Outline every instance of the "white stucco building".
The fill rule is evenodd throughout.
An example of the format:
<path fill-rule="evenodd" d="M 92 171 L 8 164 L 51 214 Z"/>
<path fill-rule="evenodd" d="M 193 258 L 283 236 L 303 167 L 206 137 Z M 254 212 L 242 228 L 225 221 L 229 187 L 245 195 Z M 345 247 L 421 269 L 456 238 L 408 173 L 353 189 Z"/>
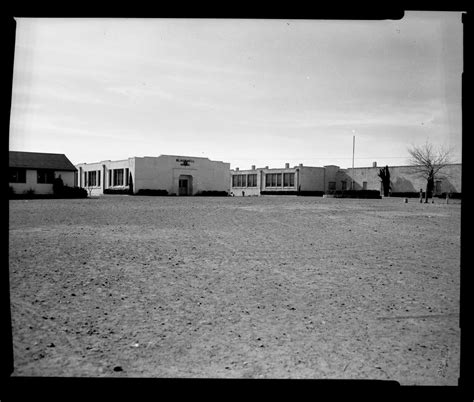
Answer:
<path fill-rule="evenodd" d="M 231 192 L 236 196 L 247 196 L 267 194 L 292 193 L 306 193 L 325 192 L 326 169 L 322 167 L 303 166 L 303 163 L 297 166 L 291 167 L 286 163 L 284 168 L 269 168 L 268 166 L 261 168 L 256 168 L 254 164 L 249 170 L 241 170 L 237 168 L 231 171 Z"/>
<path fill-rule="evenodd" d="M 364 167 L 343 169 L 335 165 L 326 165 L 322 167 L 305 166 L 300 164 L 291 168 L 287 162 L 284 168 L 270 168 L 266 166 L 262 168 L 257 168 L 252 164 L 251 169 L 243 170 L 236 168 L 230 171 L 230 192 L 236 196 L 245 196 L 275 194 L 289 194 L 314 195 L 352 189 L 357 190 L 376 190 L 383 193 L 381 180 L 378 174 L 380 169 L 375 161 L 371 167 Z M 389 166 L 390 176 L 391 194 L 418 193 L 421 188 L 425 192 L 426 180 L 419 176 L 414 166 Z M 435 180 L 434 194 L 441 194 L 447 192 L 461 193 L 461 177 L 462 165 L 459 163 L 447 165 Z"/>
<path fill-rule="evenodd" d="M 72 187 L 76 185 L 77 171 L 75 167 L 64 154 L 27 152 L 9 151 L 9 184 L 16 194 L 22 194 L 32 190 L 36 194 L 53 194 L 53 183 L 54 179 L 60 176 L 64 185 Z"/>
<path fill-rule="evenodd" d="M 230 164 L 219 161 L 212 161 L 207 158 L 175 155 L 161 155 L 157 157 L 131 157 L 127 159 L 114 161 L 108 160 L 92 163 L 85 163 L 77 164 L 78 174 L 78 185 L 91 191 L 91 195 L 102 195 L 106 189 L 116 190 L 132 188 L 134 195 L 142 190 L 165 190 L 168 194 L 185 195 L 194 195 L 206 191 L 230 191 Z"/>

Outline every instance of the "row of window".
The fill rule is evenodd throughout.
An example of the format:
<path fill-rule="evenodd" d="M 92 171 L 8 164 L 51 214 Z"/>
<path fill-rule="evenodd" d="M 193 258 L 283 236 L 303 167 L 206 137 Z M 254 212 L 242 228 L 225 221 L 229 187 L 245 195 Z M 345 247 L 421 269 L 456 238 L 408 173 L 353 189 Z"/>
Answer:
<path fill-rule="evenodd" d="M 257 185 L 257 174 L 238 174 L 232 176 L 232 187 L 256 187 Z"/>
<path fill-rule="evenodd" d="M 129 181 L 129 168 L 122 168 L 120 169 L 110 169 L 108 177 L 108 187 L 117 186 L 127 186 Z M 84 187 L 92 187 L 101 185 L 101 170 L 91 171 L 84 172 Z"/>
<path fill-rule="evenodd" d="M 9 183 L 26 183 L 26 169 L 22 168 L 9 168 Z M 37 183 L 42 184 L 53 184 L 55 176 L 53 170 L 41 169 L 37 169 Z"/>
<path fill-rule="evenodd" d="M 286 187 L 294 187 L 295 185 L 295 174 L 293 173 L 271 173 L 265 175 L 265 186 L 268 187 L 281 187 L 282 185 L 282 178 L 283 180 L 283 186 Z"/>
<path fill-rule="evenodd" d="M 282 181 L 283 179 L 283 187 L 295 187 L 295 173 L 269 173 L 265 175 L 265 187 L 282 187 Z M 232 176 L 232 187 L 257 187 L 257 174 L 236 174 Z"/>

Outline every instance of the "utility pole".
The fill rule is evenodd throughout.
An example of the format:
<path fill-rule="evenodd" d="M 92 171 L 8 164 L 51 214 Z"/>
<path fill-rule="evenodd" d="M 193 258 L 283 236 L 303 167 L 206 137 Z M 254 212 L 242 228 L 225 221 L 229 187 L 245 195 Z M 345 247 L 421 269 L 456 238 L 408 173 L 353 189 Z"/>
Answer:
<path fill-rule="evenodd" d="M 352 164 L 352 177 L 351 190 L 354 190 L 354 163 L 355 145 L 355 136 L 353 136 L 353 147 Z"/>

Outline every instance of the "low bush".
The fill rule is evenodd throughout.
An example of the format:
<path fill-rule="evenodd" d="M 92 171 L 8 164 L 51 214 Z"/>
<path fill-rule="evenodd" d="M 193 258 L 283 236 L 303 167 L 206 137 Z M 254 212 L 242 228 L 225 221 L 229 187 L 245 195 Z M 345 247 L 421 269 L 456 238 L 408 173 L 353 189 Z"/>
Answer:
<path fill-rule="evenodd" d="M 392 192 L 390 195 L 390 197 L 395 197 L 412 198 L 419 198 L 420 196 L 420 192 Z M 422 193 L 423 199 L 425 196 L 425 192 Z"/>
<path fill-rule="evenodd" d="M 224 191 L 203 191 L 196 193 L 195 196 L 229 196 L 228 192 Z"/>
<path fill-rule="evenodd" d="M 87 198 L 87 192 L 84 188 L 76 187 L 71 187 L 64 185 L 60 191 L 56 191 L 56 193 L 50 194 L 36 194 L 34 190 L 30 189 L 21 194 L 14 193 L 12 188 L 10 194 L 10 199 L 66 199 L 79 198 Z"/>
<path fill-rule="evenodd" d="M 129 194 L 129 189 L 127 188 L 123 188 L 115 189 L 107 188 L 109 189 L 104 189 L 103 192 L 105 194 L 125 194 Z"/>
<path fill-rule="evenodd" d="M 452 199 L 462 199 L 462 193 L 454 192 L 450 193 L 449 194 L 449 198 Z M 446 192 L 442 193 L 434 196 L 436 197 L 445 199 L 446 197 Z"/>
<path fill-rule="evenodd" d="M 141 189 L 134 195 L 153 196 L 166 196 L 168 195 L 168 191 L 167 190 L 155 189 Z"/>
<path fill-rule="evenodd" d="M 88 193 L 86 189 L 79 187 L 70 187 L 66 185 L 64 185 L 61 189 L 56 195 L 56 198 L 87 198 Z"/>
<path fill-rule="evenodd" d="M 287 195 L 308 196 L 319 196 L 323 197 L 324 193 L 323 191 L 293 191 L 289 190 L 277 191 L 272 191 L 265 190 L 261 191 L 262 196 L 263 195 Z"/>
<path fill-rule="evenodd" d="M 380 191 L 378 190 L 335 190 L 331 191 L 328 191 L 328 194 L 334 195 L 335 198 L 349 198 L 372 199 L 381 199 Z"/>
<path fill-rule="evenodd" d="M 296 195 L 301 196 L 316 196 L 321 197 L 325 194 L 324 191 L 301 191 L 296 193 L 298 194 Z"/>

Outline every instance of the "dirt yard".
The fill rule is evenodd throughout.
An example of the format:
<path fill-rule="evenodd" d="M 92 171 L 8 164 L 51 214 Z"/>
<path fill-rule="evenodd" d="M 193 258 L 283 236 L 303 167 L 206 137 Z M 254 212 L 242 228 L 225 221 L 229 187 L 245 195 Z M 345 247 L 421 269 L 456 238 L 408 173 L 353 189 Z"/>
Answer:
<path fill-rule="evenodd" d="M 215 378 L 306 378 L 393 379 L 404 385 L 457 385 L 459 372 L 460 202 L 423 204 L 412 198 L 406 205 L 402 199 L 363 200 L 284 196 L 204 198 L 106 196 L 83 200 L 10 200 L 9 252 L 11 301 L 16 376 L 172 377 Z"/>

